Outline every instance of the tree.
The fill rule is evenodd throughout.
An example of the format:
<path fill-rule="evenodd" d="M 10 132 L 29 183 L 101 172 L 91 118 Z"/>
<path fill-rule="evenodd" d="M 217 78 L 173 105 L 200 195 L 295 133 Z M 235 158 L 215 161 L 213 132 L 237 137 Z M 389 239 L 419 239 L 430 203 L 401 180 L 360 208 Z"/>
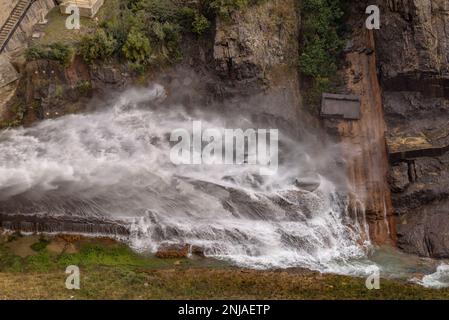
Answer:
<path fill-rule="evenodd" d="M 87 35 L 82 39 L 79 47 L 79 51 L 85 61 L 90 64 L 94 62 L 93 61 L 101 59 L 102 60 L 111 56 L 112 56 L 116 49 L 117 43 L 113 37 L 108 36 L 104 30 L 100 28 L 92 35 Z"/>
<path fill-rule="evenodd" d="M 210 23 L 206 17 L 201 14 L 195 14 L 194 19 L 192 23 L 192 31 L 197 34 L 200 35 L 202 34 L 209 28 L 210 24 Z"/>
<path fill-rule="evenodd" d="M 150 58 L 151 54 L 151 48 L 149 39 L 142 33 L 135 29 L 133 29 L 128 35 L 127 39 L 124 45 L 122 50 L 124 55 L 127 60 L 133 63 L 146 64 Z"/>

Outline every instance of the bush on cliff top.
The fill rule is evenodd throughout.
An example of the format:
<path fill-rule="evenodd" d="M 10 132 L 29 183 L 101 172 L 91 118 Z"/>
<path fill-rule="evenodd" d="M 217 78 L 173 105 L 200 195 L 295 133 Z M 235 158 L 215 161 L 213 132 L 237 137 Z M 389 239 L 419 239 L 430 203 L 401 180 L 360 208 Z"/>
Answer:
<path fill-rule="evenodd" d="M 202 0 L 194 2 L 171 0 L 110 0 L 109 4 L 103 13 L 104 20 L 94 35 L 84 37 L 80 44 L 80 51 L 86 62 L 91 63 L 95 60 L 103 60 L 109 57 L 114 56 L 127 62 L 135 70 L 144 71 L 148 65 L 161 65 L 178 61 L 181 56 L 180 46 L 182 37 L 187 34 L 202 35 L 210 28 L 212 19 L 217 15 L 224 16 L 229 16 L 231 12 L 242 9 L 250 5 L 258 3 L 265 0 Z"/>
<path fill-rule="evenodd" d="M 116 40 L 112 37 L 106 34 L 106 33 L 103 29 L 99 29 L 92 35 L 88 35 L 83 37 L 79 45 L 79 52 L 86 62 L 90 64 L 96 60 L 102 60 L 112 56 L 116 48 Z"/>
<path fill-rule="evenodd" d="M 65 66 L 69 65 L 73 55 L 73 49 L 68 45 L 61 43 L 57 42 L 46 46 L 40 46 L 40 45 L 28 48 L 26 52 L 26 56 L 28 60 L 35 60 L 42 59 L 53 60 L 58 61 L 61 65 Z"/>
<path fill-rule="evenodd" d="M 181 9 L 173 0 L 111 0 L 115 3 L 110 6 L 104 21 L 97 32 L 102 35 L 101 39 L 112 39 L 108 45 L 113 46 L 113 50 L 108 50 L 108 55 L 104 56 L 98 53 L 103 52 L 96 41 L 86 41 L 80 45 L 85 53 L 86 61 L 101 60 L 113 55 L 125 61 L 134 71 L 143 72 L 150 64 L 157 64 L 170 63 L 177 60 L 181 54 L 179 49 L 182 30 L 187 30 L 181 24 L 183 16 Z M 188 27 L 192 28 L 193 19 Z"/>
<path fill-rule="evenodd" d="M 122 50 L 124 55 L 127 60 L 133 63 L 145 64 L 149 61 L 151 53 L 150 41 L 146 36 L 137 30 L 132 30 L 128 35 L 127 40 L 124 45 Z"/>
<path fill-rule="evenodd" d="M 193 32 L 199 35 L 203 34 L 210 26 L 210 22 L 209 21 L 206 17 L 201 14 L 196 13 L 191 24 L 192 32 Z"/>
<path fill-rule="evenodd" d="M 244 8 L 248 6 L 248 0 L 212 0 L 210 3 L 210 7 L 219 15 L 223 18 L 229 18 L 231 13 L 236 10 L 239 10 Z"/>

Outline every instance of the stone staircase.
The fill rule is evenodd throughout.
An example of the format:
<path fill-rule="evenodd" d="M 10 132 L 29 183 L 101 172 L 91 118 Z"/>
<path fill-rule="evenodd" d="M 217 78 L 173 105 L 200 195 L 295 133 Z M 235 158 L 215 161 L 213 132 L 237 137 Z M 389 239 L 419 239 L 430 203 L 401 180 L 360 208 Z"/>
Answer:
<path fill-rule="evenodd" d="M 86 17 L 93 18 L 104 3 L 104 0 L 65 0 L 60 6 L 61 13 L 67 14 L 67 7 L 74 5 L 78 7 L 80 11 L 80 15 Z"/>
<path fill-rule="evenodd" d="M 30 7 L 35 0 L 20 0 L 17 4 L 4 24 L 0 30 L 0 53 L 2 53 L 6 46 L 11 36 L 12 36 Z"/>

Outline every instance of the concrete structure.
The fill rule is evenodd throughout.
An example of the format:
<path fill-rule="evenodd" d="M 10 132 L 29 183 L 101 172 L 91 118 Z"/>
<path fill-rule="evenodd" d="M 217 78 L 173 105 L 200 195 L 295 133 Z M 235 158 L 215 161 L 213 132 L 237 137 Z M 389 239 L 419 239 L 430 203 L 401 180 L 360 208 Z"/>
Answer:
<path fill-rule="evenodd" d="M 349 120 L 359 120 L 361 116 L 360 107 L 361 104 L 359 96 L 352 95 L 348 95 L 334 94 L 325 93 L 322 95 L 321 116 L 325 118 L 333 118 Z"/>
<path fill-rule="evenodd" d="M 3 25 L 0 30 L 0 53 L 3 51 L 7 44 L 7 43 L 24 17 L 27 11 L 35 0 L 20 0 L 11 12 Z"/>
<path fill-rule="evenodd" d="M 3 26 L 4 22 L 5 23 L 12 11 L 16 6 L 19 1 L 20 0 L 0 0 L 0 26 Z"/>
<path fill-rule="evenodd" d="M 60 6 L 61 13 L 66 14 L 71 14 L 71 11 L 67 9 L 70 6 L 77 6 L 80 10 L 80 15 L 84 17 L 86 17 L 93 18 L 104 3 L 104 0 L 64 0 Z"/>
<path fill-rule="evenodd" d="M 19 0 L 12 10 L 10 5 L 4 8 L 6 13 L 1 18 L 6 21 L 0 28 L 0 53 L 7 52 L 12 55 L 26 47 L 28 38 L 32 35 L 33 26 L 42 21 L 42 17 L 46 15 L 55 5 L 54 0 Z M 1 6 L 0 9 L 4 9 Z"/>
<path fill-rule="evenodd" d="M 387 138 L 386 140 L 389 156 L 390 162 L 395 163 L 400 161 L 413 160 L 417 158 L 426 157 L 440 157 L 449 151 L 449 146 L 430 139 L 424 136 L 406 136 L 402 137 L 397 135 L 396 136 Z"/>

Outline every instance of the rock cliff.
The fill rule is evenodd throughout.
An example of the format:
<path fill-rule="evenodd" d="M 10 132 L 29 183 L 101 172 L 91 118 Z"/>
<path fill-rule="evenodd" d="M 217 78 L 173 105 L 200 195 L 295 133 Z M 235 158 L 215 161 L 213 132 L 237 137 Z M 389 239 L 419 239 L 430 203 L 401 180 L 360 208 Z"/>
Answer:
<path fill-rule="evenodd" d="M 377 55 L 375 51 L 374 32 L 365 28 L 365 9 L 368 4 L 361 1 L 352 1 L 348 7 L 346 23 L 351 31 L 348 35 L 344 56 L 345 61 L 341 71 L 341 77 L 344 83 L 343 87 L 339 89 L 339 93 L 352 94 L 360 97 L 360 118 L 356 120 L 325 119 L 324 123 L 329 132 L 337 137 L 344 162 L 349 185 L 351 204 L 351 215 L 360 231 L 375 244 L 394 244 L 396 240 L 396 225 L 388 182 L 388 172 L 389 166 L 385 141 L 385 125 L 380 84 L 376 71 Z"/>
<path fill-rule="evenodd" d="M 342 147 L 341 152 L 346 160 L 346 168 L 353 192 L 354 213 L 362 224 L 367 219 L 371 239 L 378 243 L 394 242 L 396 238 L 394 214 L 398 219 L 397 234 L 398 246 L 408 252 L 431 257 L 449 257 L 449 238 L 442 236 L 449 233 L 449 153 L 445 153 L 449 140 L 449 2 L 445 0 L 376 0 L 381 10 L 381 31 L 367 31 L 362 24 L 366 17 L 364 10 L 372 1 L 353 1 L 347 3 L 350 14 L 349 21 L 352 30 L 344 56 L 343 76 L 345 84 L 342 93 L 358 94 L 361 98 L 361 120 L 324 124 L 337 130 Z M 307 112 L 302 100 L 297 64 L 300 47 L 300 12 L 296 0 L 274 0 L 260 2 L 243 10 L 234 12 L 225 19 L 217 17 L 210 31 L 201 39 L 189 39 L 183 45 L 184 59 L 175 66 L 165 67 L 150 74 L 149 79 L 162 83 L 169 92 L 176 92 L 168 99 L 179 99 L 183 104 L 222 108 L 225 100 L 227 113 L 244 111 L 265 123 L 271 123 L 288 131 L 300 139 L 304 133 L 301 123 L 317 124 L 320 120 Z M 89 67 L 76 57 L 67 69 L 54 62 L 42 60 L 29 62 L 23 67 L 19 94 L 31 110 L 27 115 L 26 122 L 57 116 L 75 111 L 83 104 L 82 98 L 89 95 L 93 89 L 118 89 L 131 81 L 125 67 L 109 64 Z"/>
<path fill-rule="evenodd" d="M 449 240 L 445 235 L 449 230 L 449 216 L 448 212 L 449 196 L 449 154 L 443 152 L 449 143 L 449 2 L 445 0 L 409 0 L 405 1 L 393 0 L 379 2 L 382 16 L 381 29 L 376 35 L 376 50 L 378 57 L 378 68 L 383 90 L 383 100 L 387 125 L 387 135 L 392 161 L 390 173 L 390 183 L 393 194 L 393 205 L 399 218 L 398 227 L 398 246 L 406 251 L 424 256 L 443 258 L 449 257 Z"/>
<path fill-rule="evenodd" d="M 295 0 L 274 0 L 262 2 L 258 5 L 252 6 L 243 11 L 233 13 L 230 20 L 217 18 L 213 52 L 215 73 L 220 79 L 219 91 L 222 98 L 246 97 L 253 102 L 246 104 L 246 108 L 257 115 L 278 119 L 278 123 L 284 123 L 299 135 L 302 129 L 297 125 L 301 118 L 306 116 L 302 111 L 299 87 L 297 65 L 299 50 L 298 46 L 299 32 L 299 11 Z"/>

